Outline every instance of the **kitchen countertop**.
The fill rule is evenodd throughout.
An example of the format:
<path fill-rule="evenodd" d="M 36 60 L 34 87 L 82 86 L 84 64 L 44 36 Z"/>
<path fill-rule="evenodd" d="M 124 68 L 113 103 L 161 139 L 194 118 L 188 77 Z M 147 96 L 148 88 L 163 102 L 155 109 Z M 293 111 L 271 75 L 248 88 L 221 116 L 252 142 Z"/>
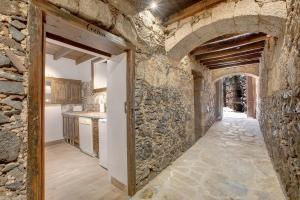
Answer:
<path fill-rule="evenodd" d="M 84 117 L 96 119 L 106 119 L 106 113 L 95 112 L 83 111 L 72 111 L 68 112 L 65 112 L 61 114 L 63 115 L 76 116 L 80 117 Z"/>

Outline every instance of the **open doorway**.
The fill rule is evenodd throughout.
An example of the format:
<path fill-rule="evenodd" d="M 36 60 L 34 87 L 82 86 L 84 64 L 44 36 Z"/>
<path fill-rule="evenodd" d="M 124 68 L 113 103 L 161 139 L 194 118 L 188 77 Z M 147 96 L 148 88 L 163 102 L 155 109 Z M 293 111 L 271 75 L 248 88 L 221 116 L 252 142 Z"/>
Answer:
<path fill-rule="evenodd" d="M 250 76 L 242 75 L 234 75 L 223 78 L 223 109 L 224 117 L 243 118 L 251 117 L 252 118 L 256 118 L 257 94 L 257 82 L 256 78 Z"/>
<path fill-rule="evenodd" d="M 38 38 L 32 52 L 38 52 L 32 59 L 34 63 L 30 73 L 30 84 L 33 85 L 34 80 L 41 81 L 39 87 L 32 88 L 29 93 L 35 93 L 31 98 L 29 109 L 35 108 L 34 112 L 29 112 L 29 118 L 35 120 L 30 128 L 29 133 L 31 140 L 38 143 L 29 147 L 29 186 L 32 191 L 31 195 L 43 199 L 108 199 L 112 198 L 125 199 L 135 191 L 134 134 L 133 100 L 134 66 L 133 62 L 134 54 L 133 47 L 122 39 L 104 30 L 90 24 L 74 16 L 66 14 L 43 5 L 42 18 L 36 18 L 40 25 L 32 36 Z"/>
<path fill-rule="evenodd" d="M 87 51 L 47 37 L 46 42 L 45 72 L 45 183 L 46 199 L 79 199 L 83 197 L 91 199 L 116 197 L 121 199 L 127 196 L 126 186 L 127 182 L 127 160 L 126 115 L 123 107 L 126 100 L 126 53 L 111 57 Z"/>

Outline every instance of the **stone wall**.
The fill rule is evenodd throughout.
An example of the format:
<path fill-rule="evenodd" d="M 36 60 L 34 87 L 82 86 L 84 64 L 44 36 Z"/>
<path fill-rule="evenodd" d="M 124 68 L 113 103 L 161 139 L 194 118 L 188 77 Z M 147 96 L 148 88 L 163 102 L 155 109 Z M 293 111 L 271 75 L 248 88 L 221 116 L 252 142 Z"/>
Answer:
<path fill-rule="evenodd" d="M 199 65 L 198 63 L 197 68 L 202 78 L 202 82 L 200 90 L 200 104 L 202 109 L 201 118 L 201 128 L 202 126 L 201 136 L 203 136 L 206 132 L 213 124 L 216 120 L 216 106 L 215 108 L 216 102 L 216 86 L 213 81 L 212 78 L 212 71 L 200 64 Z"/>
<path fill-rule="evenodd" d="M 193 80 L 191 69 L 195 63 L 188 56 L 180 62 L 174 62 L 167 57 L 164 47 L 165 38 L 164 29 L 160 24 L 159 19 L 155 18 L 148 10 L 141 12 L 127 15 L 118 10 L 119 5 L 115 7 L 115 1 L 111 4 L 98 0 L 50 0 L 50 2 L 59 7 L 64 11 L 69 12 L 105 29 L 125 38 L 136 46 L 136 102 L 135 106 L 136 122 L 136 153 L 137 187 L 141 187 L 159 173 L 186 150 L 195 142 L 194 119 Z M 2 0 L 0 7 L 0 21 L 1 25 L 0 38 L 1 65 L 0 76 L 1 85 L 0 90 L 0 121 L 1 127 L 0 148 L 6 147 L 0 151 L 0 199 L 26 199 L 25 194 L 27 134 L 27 116 L 26 93 L 27 78 L 26 55 L 30 50 L 26 48 L 27 34 L 27 11 L 28 5 L 26 0 L 13 1 Z M 203 126 L 208 127 L 214 122 L 214 116 L 211 112 L 214 106 L 214 96 L 213 84 L 204 85 L 202 89 L 205 101 L 202 103 L 205 111 Z M 204 82 L 211 82 L 211 76 L 204 74 Z M 125 3 L 120 0 L 120 4 Z M 4 51 L 9 49 L 12 51 Z"/>
<path fill-rule="evenodd" d="M 202 136 L 215 121 L 215 97 L 216 91 L 214 83 L 212 82 L 211 71 L 197 63 L 193 58 L 187 56 L 181 60 L 180 64 L 175 64 L 168 59 L 164 54 L 152 54 L 138 53 L 136 62 L 137 66 L 136 97 L 136 156 L 137 184 L 138 190 L 147 183 L 190 147 L 193 145 L 196 140 Z M 194 102 L 194 94 L 192 70 L 197 70 L 198 74 L 201 78 L 200 97 L 201 101 Z M 194 103 L 199 103 L 201 107 L 200 120 L 201 128 L 200 133 L 195 133 L 194 120 Z"/>
<path fill-rule="evenodd" d="M 251 64 L 249 65 L 238 66 L 232 67 L 222 68 L 216 69 L 212 71 L 212 80 L 215 81 L 216 81 L 225 77 L 227 77 L 235 75 L 245 75 L 255 77 L 257 78 L 259 75 L 259 64 Z"/>
<path fill-rule="evenodd" d="M 26 106 L 27 82 L 27 73 L 26 58 L 28 51 L 26 43 L 28 39 L 27 22 L 27 1 L 7 0 L 2 0 L 0 6 L 0 93 L 0 199 L 24 199 L 26 194 L 26 187 L 27 141 L 27 110 Z"/>
<path fill-rule="evenodd" d="M 300 102 L 300 87 L 295 88 L 290 90 L 281 90 L 268 97 L 261 99 L 261 112 L 260 119 L 261 129 L 265 139 L 269 153 L 275 167 L 275 169 L 280 176 L 282 186 L 290 200 L 299 200 L 300 180 L 299 176 L 300 172 Z"/>
<path fill-rule="evenodd" d="M 270 39 L 267 43 L 260 66 L 260 110 L 259 119 L 263 135 L 272 160 L 275 168 L 278 173 L 283 187 L 289 200 L 296 200 L 300 199 L 300 142 L 300 117 L 300 28 L 300 1 L 295 0 L 287 1 L 288 5 L 288 18 L 284 38 Z"/>

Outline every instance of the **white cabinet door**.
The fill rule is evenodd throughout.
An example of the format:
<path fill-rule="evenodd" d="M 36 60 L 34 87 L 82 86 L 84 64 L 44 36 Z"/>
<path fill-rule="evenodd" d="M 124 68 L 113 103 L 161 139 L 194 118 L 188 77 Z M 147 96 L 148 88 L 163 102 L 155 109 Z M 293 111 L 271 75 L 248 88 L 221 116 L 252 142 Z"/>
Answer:
<path fill-rule="evenodd" d="M 125 106 L 126 99 L 127 93 L 126 89 L 127 57 L 126 52 L 117 56 L 113 56 L 108 62 L 108 71 L 107 94 L 107 120 L 108 142 L 108 170 L 110 175 L 118 180 L 127 186 L 127 120 L 124 106 Z"/>
<path fill-rule="evenodd" d="M 79 138 L 80 148 L 82 151 L 83 152 L 89 155 L 94 156 L 93 149 L 93 141 L 92 126 L 92 122 L 90 118 L 86 118 L 80 117 L 79 120 Z"/>

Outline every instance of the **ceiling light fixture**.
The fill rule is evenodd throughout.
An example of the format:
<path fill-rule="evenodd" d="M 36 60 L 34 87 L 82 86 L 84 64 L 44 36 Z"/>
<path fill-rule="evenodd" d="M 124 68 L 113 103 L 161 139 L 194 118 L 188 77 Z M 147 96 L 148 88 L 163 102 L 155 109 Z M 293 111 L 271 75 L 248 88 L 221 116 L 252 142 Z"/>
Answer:
<path fill-rule="evenodd" d="M 156 9 L 157 7 L 157 3 L 156 2 L 152 2 L 150 6 L 152 10 L 153 9 Z"/>

